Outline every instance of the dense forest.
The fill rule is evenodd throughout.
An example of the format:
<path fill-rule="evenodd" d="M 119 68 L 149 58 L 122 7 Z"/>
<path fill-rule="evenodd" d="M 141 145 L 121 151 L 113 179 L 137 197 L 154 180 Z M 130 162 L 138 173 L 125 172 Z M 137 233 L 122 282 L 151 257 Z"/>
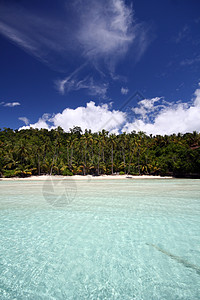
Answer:
<path fill-rule="evenodd" d="M 82 132 L 81 128 L 76 126 L 68 132 L 64 132 L 60 127 L 49 131 L 45 129 L 14 130 L 7 128 L 0 130 L 0 177 L 24 177 L 32 175 L 40 175 L 44 174 L 57 175 L 74 175 L 76 174 L 85 175 L 89 174 L 97 176 L 103 174 L 125 174 L 140 175 L 144 174 L 159 175 L 163 176 L 168 175 L 179 177 L 187 177 L 200 178 L 200 133 L 195 132 L 168 136 L 152 135 L 149 136 L 142 132 L 135 133 L 134 131 L 129 134 L 123 133 L 118 135 L 110 134 L 104 130 L 97 133 L 93 133 L 89 130 Z"/>

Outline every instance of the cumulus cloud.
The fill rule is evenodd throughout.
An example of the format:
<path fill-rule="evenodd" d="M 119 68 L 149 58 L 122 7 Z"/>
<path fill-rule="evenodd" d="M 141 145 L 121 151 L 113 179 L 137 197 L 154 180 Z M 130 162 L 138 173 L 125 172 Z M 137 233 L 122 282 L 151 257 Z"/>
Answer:
<path fill-rule="evenodd" d="M 194 97 L 195 95 L 194 100 L 194 106 L 196 107 L 200 107 L 200 88 L 199 88 L 195 90 L 197 91 L 194 92 Z M 200 83 L 199 82 L 199 87 L 200 87 Z"/>
<path fill-rule="evenodd" d="M 143 102 L 144 106 L 140 103 L 138 112 L 135 107 L 135 112 L 137 112 L 141 115 L 141 118 L 136 119 L 132 122 L 128 122 L 123 126 L 122 131 L 129 132 L 134 131 L 143 131 L 149 134 L 157 135 L 158 134 L 163 135 L 167 134 L 192 132 L 195 131 L 200 131 L 200 117 L 199 119 L 200 111 L 200 88 L 197 88 L 194 94 L 195 96 L 190 106 L 188 103 L 170 103 L 166 102 L 156 114 L 152 122 L 150 122 L 147 113 L 152 113 L 155 109 L 154 103 L 158 101 L 161 98 L 154 98 L 147 101 Z"/>
<path fill-rule="evenodd" d="M 100 131 L 100 130 L 104 129 L 109 131 L 118 132 L 121 127 L 125 122 L 125 117 L 126 117 L 125 113 L 117 110 L 111 110 L 108 104 L 97 105 L 92 101 L 88 102 L 85 107 L 82 106 L 75 109 L 66 108 L 62 113 L 58 113 L 52 116 L 45 114 L 39 119 L 37 123 L 26 126 L 21 127 L 20 129 L 27 129 L 31 127 L 40 129 L 41 128 L 51 129 L 60 126 L 66 131 L 67 131 L 74 126 L 80 126 L 83 130 L 90 129 L 94 132 Z"/>
<path fill-rule="evenodd" d="M 129 91 L 129 89 L 127 87 L 123 88 L 125 87 L 121 87 L 121 94 L 123 95 L 127 95 Z"/>
<path fill-rule="evenodd" d="M 25 125 L 28 125 L 29 123 L 29 119 L 26 117 L 19 117 L 18 119 L 21 121 L 25 123 Z"/>
<path fill-rule="evenodd" d="M 19 102 L 1 102 L 0 105 L 4 106 L 5 107 L 13 107 L 21 105 Z"/>
<path fill-rule="evenodd" d="M 140 115 L 140 117 L 144 120 L 149 120 L 150 113 L 152 117 L 153 116 L 155 111 L 157 111 L 162 108 L 166 106 L 162 104 L 156 105 L 154 104 L 157 102 L 159 102 L 163 99 L 159 97 L 154 97 L 156 98 L 148 99 L 144 99 L 138 102 L 138 106 L 134 108 L 132 108 L 132 110 L 136 115 Z M 162 101 L 165 102 L 166 104 L 166 101 Z"/>
<path fill-rule="evenodd" d="M 196 131 L 200 132 L 200 83 L 199 86 L 194 93 L 194 97 L 191 102 L 191 104 L 181 102 L 171 103 L 166 101 L 161 97 L 157 97 L 150 99 L 144 99 L 138 102 L 138 106 L 132 108 L 133 115 L 132 117 L 132 121 L 127 122 L 127 113 L 117 110 L 112 109 L 111 105 L 105 104 L 96 105 L 93 101 L 88 102 L 85 107 L 81 106 L 74 109 L 66 108 L 60 113 L 52 115 L 48 114 L 44 114 L 36 123 L 21 127 L 21 129 L 36 128 L 41 129 L 39 128 L 51 129 L 60 126 L 66 131 L 67 131 L 74 126 L 80 126 L 83 130 L 90 129 L 94 132 L 100 131 L 103 129 L 107 130 L 111 133 L 116 133 L 125 132 L 129 133 L 134 130 L 135 132 L 142 131 L 148 134 L 159 135 L 178 133 L 183 133 Z"/>

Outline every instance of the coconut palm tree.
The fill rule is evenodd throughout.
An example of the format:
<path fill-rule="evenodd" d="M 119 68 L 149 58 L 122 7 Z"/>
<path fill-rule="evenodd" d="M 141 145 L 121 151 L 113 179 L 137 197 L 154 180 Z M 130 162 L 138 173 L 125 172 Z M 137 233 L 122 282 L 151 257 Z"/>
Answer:
<path fill-rule="evenodd" d="M 114 159 L 113 161 L 114 155 L 114 149 L 116 145 L 116 136 L 115 134 L 111 134 L 109 137 L 109 142 L 111 154 L 111 173 L 113 176 L 113 171 Z"/>

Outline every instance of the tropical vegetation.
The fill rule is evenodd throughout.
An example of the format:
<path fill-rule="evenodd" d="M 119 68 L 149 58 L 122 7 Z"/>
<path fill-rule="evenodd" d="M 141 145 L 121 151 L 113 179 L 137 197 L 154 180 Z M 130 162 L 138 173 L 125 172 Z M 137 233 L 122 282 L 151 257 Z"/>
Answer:
<path fill-rule="evenodd" d="M 0 129 L 0 176 L 5 177 L 24 177 L 32 175 L 40 175 L 44 174 L 57 175 L 73 175 L 78 174 L 83 175 L 120 174 L 142 175 L 144 174 L 159 175 L 163 176 L 168 175 L 180 177 L 195 177 L 200 178 L 200 133 L 195 132 L 191 133 L 180 134 L 148 136 L 143 132 L 122 133 L 118 135 L 114 134 L 110 134 L 105 130 L 93 134 L 91 130 L 87 130 L 83 133 L 80 127 L 76 126 L 65 133 L 61 127 L 52 130 L 40 129 L 13 130 L 9 128 Z"/>

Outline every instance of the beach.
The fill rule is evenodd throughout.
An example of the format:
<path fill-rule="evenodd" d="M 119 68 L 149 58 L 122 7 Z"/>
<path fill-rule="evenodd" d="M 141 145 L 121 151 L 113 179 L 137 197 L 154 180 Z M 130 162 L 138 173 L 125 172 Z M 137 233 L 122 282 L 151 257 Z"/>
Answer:
<path fill-rule="evenodd" d="M 70 176 L 54 175 L 42 175 L 40 176 L 33 176 L 22 178 L 17 177 L 9 178 L 0 178 L 0 180 L 8 181 L 12 180 L 11 181 L 23 180 L 26 181 L 33 180 L 37 180 L 41 181 L 46 180 L 73 180 L 71 179 L 80 180 L 89 180 L 87 179 L 94 180 L 110 180 L 129 179 L 170 179 L 174 178 L 170 176 L 161 177 L 163 176 L 144 175 L 139 176 L 133 175 L 102 175 L 98 176 L 86 175 L 87 176 L 79 175 Z"/>

